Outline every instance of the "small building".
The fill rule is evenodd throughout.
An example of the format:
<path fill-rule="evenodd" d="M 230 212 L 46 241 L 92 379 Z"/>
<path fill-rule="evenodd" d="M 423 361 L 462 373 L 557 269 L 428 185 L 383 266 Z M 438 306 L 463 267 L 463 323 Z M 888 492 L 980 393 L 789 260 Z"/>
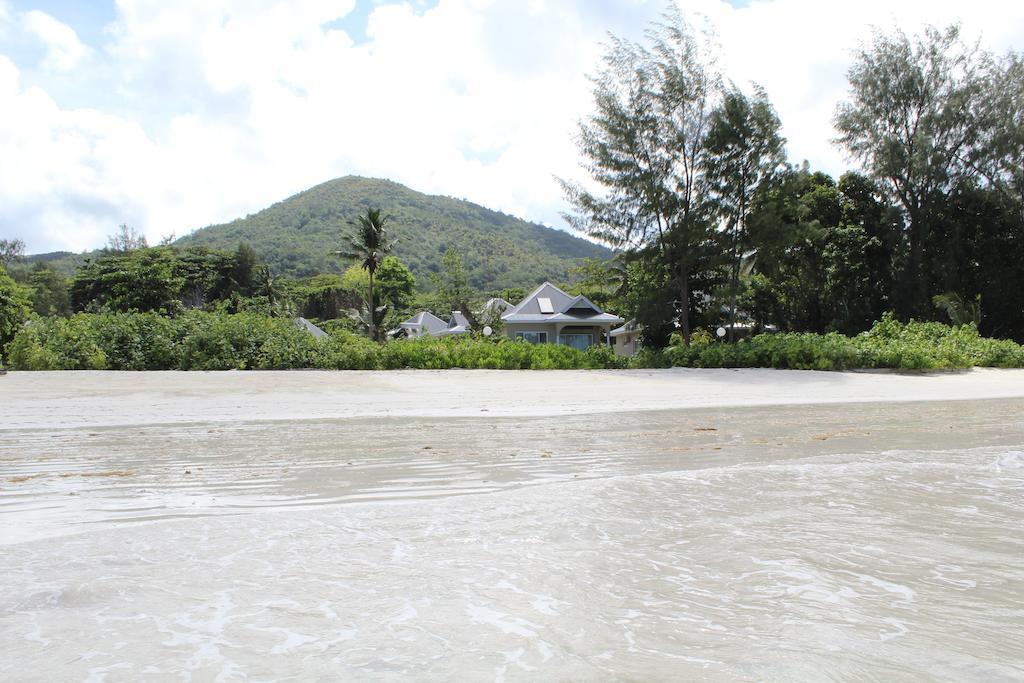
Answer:
<path fill-rule="evenodd" d="M 329 336 L 326 332 L 308 320 L 303 317 L 298 317 L 293 320 L 296 326 L 307 331 L 318 339 L 325 338 Z"/>
<path fill-rule="evenodd" d="M 545 282 L 502 316 L 507 336 L 511 339 L 520 339 L 533 343 L 553 343 L 570 346 L 582 350 L 602 341 L 602 336 L 610 342 L 609 332 L 614 327 L 624 323 L 624 319 L 603 311 L 583 296 L 575 296 L 568 294 L 549 282 Z"/>
<path fill-rule="evenodd" d="M 441 337 L 464 334 L 470 331 L 471 323 L 461 311 L 452 311 L 451 316 L 447 325 L 446 329 L 440 331 L 434 336 Z"/>
<path fill-rule="evenodd" d="M 513 307 L 512 304 L 502 298 L 491 298 L 483 305 L 477 314 L 477 319 L 481 324 L 488 325 L 500 320 L 501 316 L 506 312 Z"/>
<path fill-rule="evenodd" d="M 411 338 L 418 338 L 424 336 L 436 336 L 443 331 L 448 330 L 448 323 L 427 311 L 421 311 L 411 318 L 400 324 L 398 328 L 392 332 L 392 336 L 405 336 Z"/>
<path fill-rule="evenodd" d="M 617 356 L 631 357 L 636 354 L 641 347 L 641 336 L 642 328 L 634 320 L 630 320 L 620 327 L 613 330 L 609 333 L 614 351 Z"/>

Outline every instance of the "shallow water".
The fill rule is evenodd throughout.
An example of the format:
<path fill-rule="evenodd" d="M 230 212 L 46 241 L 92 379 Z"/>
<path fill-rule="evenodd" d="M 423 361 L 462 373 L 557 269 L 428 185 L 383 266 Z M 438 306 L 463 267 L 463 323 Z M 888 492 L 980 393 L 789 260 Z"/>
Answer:
<path fill-rule="evenodd" d="M 1024 671 L 1024 401 L 690 410 L 550 418 L 337 420 L 167 425 L 49 432 L 0 430 L 0 677 L 6 680 L 178 678 L 183 671 L 196 680 L 357 678 L 402 679 L 1021 680 Z"/>

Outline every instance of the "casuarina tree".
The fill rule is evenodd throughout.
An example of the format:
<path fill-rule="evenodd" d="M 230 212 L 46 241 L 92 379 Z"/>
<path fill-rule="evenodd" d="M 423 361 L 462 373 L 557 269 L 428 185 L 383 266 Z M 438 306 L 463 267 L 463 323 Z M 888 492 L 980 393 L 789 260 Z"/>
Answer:
<path fill-rule="evenodd" d="M 675 306 L 685 343 L 689 344 L 692 283 L 714 249 L 713 206 L 705 174 L 708 153 L 707 138 L 720 89 L 718 74 L 706 59 L 708 42 L 695 34 L 675 10 L 648 31 L 643 45 L 612 36 L 601 70 L 593 77 L 595 112 L 580 124 L 578 144 L 593 184 L 559 181 L 575 212 L 565 216 L 570 225 L 614 247 L 628 251 L 649 254 L 660 261 L 668 273 L 677 297 Z"/>

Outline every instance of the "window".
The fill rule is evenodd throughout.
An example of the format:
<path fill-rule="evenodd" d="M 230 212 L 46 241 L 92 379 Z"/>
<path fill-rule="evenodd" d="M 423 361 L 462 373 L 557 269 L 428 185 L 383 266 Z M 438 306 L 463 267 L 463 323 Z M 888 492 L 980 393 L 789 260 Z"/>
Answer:
<path fill-rule="evenodd" d="M 589 334 L 559 334 L 557 343 L 581 350 L 585 350 L 592 345 L 593 339 L 593 335 Z"/>
<path fill-rule="evenodd" d="M 516 340 L 523 340 L 533 344 L 547 343 L 547 332 L 527 331 L 523 332 L 517 332 L 515 335 Z"/>
<path fill-rule="evenodd" d="M 552 303 L 550 298 L 542 297 L 538 298 L 538 302 L 539 308 L 541 313 L 553 313 L 554 311 Z"/>

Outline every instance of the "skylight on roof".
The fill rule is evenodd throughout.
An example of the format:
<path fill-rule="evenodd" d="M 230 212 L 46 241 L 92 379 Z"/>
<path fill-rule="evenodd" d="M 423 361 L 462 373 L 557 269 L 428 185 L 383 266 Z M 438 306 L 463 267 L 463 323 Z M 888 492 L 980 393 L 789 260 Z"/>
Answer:
<path fill-rule="evenodd" d="M 552 303 L 550 298 L 542 297 L 538 298 L 538 302 L 539 308 L 541 313 L 553 313 L 554 311 Z"/>

